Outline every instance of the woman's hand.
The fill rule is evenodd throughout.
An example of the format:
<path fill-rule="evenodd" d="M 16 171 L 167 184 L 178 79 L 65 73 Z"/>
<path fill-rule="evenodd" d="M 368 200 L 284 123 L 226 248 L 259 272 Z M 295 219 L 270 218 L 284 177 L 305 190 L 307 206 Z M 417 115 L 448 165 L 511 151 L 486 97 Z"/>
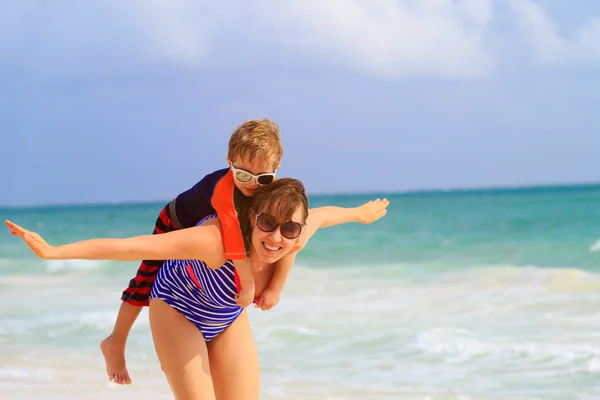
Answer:
<path fill-rule="evenodd" d="M 30 231 L 10 221 L 6 220 L 5 222 L 6 226 L 10 229 L 13 235 L 21 237 L 24 241 L 37 256 L 42 259 L 51 259 L 52 255 L 52 251 L 54 247 L 48 244 L 38 233 Z"/>
<path fill-rule="evenodd" d="M 366 203 L 354 209 L 356 214 L 355 217 L 355 221 L 365 224 L 370 224 L 376 221 L 382 217 L 386 215 L 389 202 L 385 197 L 383 200 L 379 199 L 373 200 Z"/>

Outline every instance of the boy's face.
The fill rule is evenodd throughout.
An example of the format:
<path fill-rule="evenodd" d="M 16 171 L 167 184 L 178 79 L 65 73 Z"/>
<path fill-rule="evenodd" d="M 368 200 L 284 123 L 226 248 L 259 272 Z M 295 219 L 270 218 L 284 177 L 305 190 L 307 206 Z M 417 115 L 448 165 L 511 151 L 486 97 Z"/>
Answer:
<path fill-rule="evenodd" d="M 234 183 L 239 190 L 247 197 L 252 197 L 259 185 L 265 185 L 270 183 L 275 180 L 275 169 L 273 169 L 272 163 L 268 163 L 252 161 L 240 158 L 237 158 L 232 161 L 228 159 L 234 178 Z"/>

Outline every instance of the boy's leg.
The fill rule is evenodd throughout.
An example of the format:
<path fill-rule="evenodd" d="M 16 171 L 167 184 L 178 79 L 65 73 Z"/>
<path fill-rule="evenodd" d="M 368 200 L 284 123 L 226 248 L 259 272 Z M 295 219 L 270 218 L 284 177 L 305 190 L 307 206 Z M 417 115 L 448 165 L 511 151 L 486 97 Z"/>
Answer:
<path fill-rule="evenodd" d="M 105 359 L 107 372 L 109 379 L 119 384 L 130 384 L 131 380 L 126 367 L 125 354 L 126 343 L 130 332 L 143 307 L 149 305 L 149 297 L 154 280 L 158 272 L 164 261 L 160 260 L 147 260 L 142 262 L 135 277 L 130 282 L 129 286 L 123 293 L 121 299 L 122 301 L 112 333 L 101 342 L 101 350 Z"/>
<path fill-rule="evenodd" d="M 131 384 L 131 379 L 126 368 L 125 353 L 125 348 L 127 339 L 130 331 L 134 323 L 142 309 L 140 306 L 134 306 L 123 301 L 120 308 L 112 333 L 102 341 L 100 346 L 106 365 L 107 374 L 110 380 L 120 384 Z"/>
<path fill-rule="evenodd" d="M 130 384 L 131 380 L 126 367 L 125 356 L 125 350 L 127 339 L 132 328 L 143 307 L 149 305 L 149 297 L 156 276 L 165 260 L 143 260 L 138 269 L 136 276 L 130 280 L 129 286 L 124 291 L 121 298 L 122 302 L 112 333 L 102 341 L 100 347 L 103 354 L 109 379 L 119 384 Z M 169 216 L 169 204 L 161 212 L 156 222 L 153 234 L 159 234 L 171 231 L 176 229 Z"/>

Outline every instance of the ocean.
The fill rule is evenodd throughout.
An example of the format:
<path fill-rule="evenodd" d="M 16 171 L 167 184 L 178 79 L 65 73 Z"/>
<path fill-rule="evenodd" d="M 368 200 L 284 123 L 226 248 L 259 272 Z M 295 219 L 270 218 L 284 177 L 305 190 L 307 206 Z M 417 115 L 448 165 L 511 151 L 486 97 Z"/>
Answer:
<path fill-rule="evenodd" d="M 600 399 L 600 185 L 359 195 L 311 196 L 310 207 L 325 205 L 355 206 L 375 197 L 387 197 L 391 202 L 387 216 L 372 225 L 350 224 L 320 230 L 298 257 L 279 304 L 267 313 L 251 308 L 249 314 L 261 361 L 261 399 L 313 399 L 500 400 Z M 2 228 L 0 240 L 0 399 L 172 399 L 154 352 L 146 309 L 133 328 L 127 350 L 128 368 L 134 384 L 121 387 L 108 382 L 98 344 L 111 331 L 120 303 L 120 294 L 136 271 L 138 262 L 72 261 L 42 261 L 33 256 L 21 241 Z M 0 215 L 39 233 L 52 244 L 97 237 L 120 237 L 150 233 L 163 203 L 80 206 L 58 206 L 0 209 Z"/>

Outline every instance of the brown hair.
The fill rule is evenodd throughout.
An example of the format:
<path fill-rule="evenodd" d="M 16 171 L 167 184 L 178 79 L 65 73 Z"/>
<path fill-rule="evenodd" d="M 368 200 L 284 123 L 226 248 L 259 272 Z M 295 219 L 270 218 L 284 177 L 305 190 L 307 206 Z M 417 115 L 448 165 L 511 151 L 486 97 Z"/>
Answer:
<path fill-rule="evenodd" d="M 252 199 L 252 209 L 255 214 L 262 212 L 267 212 L 281 221 L 289 221 L 300 206 L 302 210 L 302 221 L 297 222 L 305 223 L 308 213 L 308 201 L 304 186 L 299 180 L 291 178 L 281 178 L 266 186 L 259 187 Z"/>
<path fill-rule="evenodd" d="M 274 169 L 278 167 L 281 161 L 283 154 L 283 150 L 281 142 L 279 127 L 277 123 L 268 119 L 264 118 L 259 120 L 249 120 L 238 126 L 232 135 L 229 141 L 228 157 L 231 162 L 238 158 L 252 162 L 257 162 L 271 165 Z"/>

